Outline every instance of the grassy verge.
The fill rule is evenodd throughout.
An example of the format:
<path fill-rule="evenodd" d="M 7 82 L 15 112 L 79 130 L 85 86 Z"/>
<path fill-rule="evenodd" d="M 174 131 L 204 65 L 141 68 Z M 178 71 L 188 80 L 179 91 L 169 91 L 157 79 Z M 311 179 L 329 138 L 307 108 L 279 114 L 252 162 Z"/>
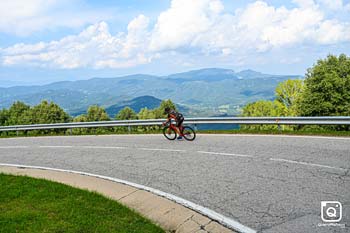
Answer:
<path fill-rule="evenodd" d="M 124 206 L 99 194 L 78 189 L 65 185 L 40 179 L 36 179 L 28 177 L 0 174 L 0 232 L 12 233 L 13 232 L 100 232 L 148 232 L 153 233 L 164 232 L 163 230 L 138 214 Z"/>
<path fill-rule="evenodd" d="M 198 130 L 197 133 L 218 134 L 252 134 L 285 135 L 299 135 L 322 136 L 341 136 L 350 137 L 350 131 L 345 131 L 325 130 L 321 129 L 293 130 L 281 130 L 273 129 L 267 130 L 245 129 L 233 129 L 231 130 Z M 109 135 L 114 134 L 118 135 L 131 134 L 162 134 L 162 129 L 143 130 L 131 128 L 131 132 L 127 130 L 115 132 L 107 130 L 101 128 L 95 130 L 77 131 L 73 131 L 72 134 L 68 131 L 61 131 L 57 132 L 53 131 L 39 132 L 34 132 L 28 131 L 28 133 L 20 132 L 18 136 L 23 137 L 51 136 L 60 136 L 71 135 L 76 136 L 85 135 Z M 16 132 L 0 133 L 0 138 L 8 138 L 17 136 Z"/>
<path fill-rule="evenodd" d="M 125 128 L 121 130 L 119 129 L 117 130 L 109 128 L 105 128 L 101 127 L 102 128 L 90 129 L 83 128 L 79 129 L 73 129 L 72 131 L 68 130 L 42 130 L 22 131 L 18 131 L 18 135 L 16 132 L 17 131 L 0 132 L 0 138 L 7 138 L 20 136 L 21 137 L 26 137 L 49 136 L 63 136 L 74 135 L 78 136 L 83 135 L 106 135 L 115 134 L 119 135 L 130 134 L 155 134 L 162 133 L 162 128 L 154 129 L 149 129 L 145 130 L 132 127 L 130 131 L 126 128 Z"/>

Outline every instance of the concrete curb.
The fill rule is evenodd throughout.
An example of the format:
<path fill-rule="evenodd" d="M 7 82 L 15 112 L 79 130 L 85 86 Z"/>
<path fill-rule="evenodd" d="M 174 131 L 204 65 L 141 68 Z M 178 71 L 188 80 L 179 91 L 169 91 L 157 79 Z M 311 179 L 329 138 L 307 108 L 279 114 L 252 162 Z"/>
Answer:
<path fill-rule="evenodd" d="M 110 177 L 76 171 L 36 166 L 32 166 L 0 163 L 0 172 L 18 175 L 25 175 L 38 178 L 42 178 L 70 185 L 79 188 L 95 191 L 120 202 L 133 209 L 160 225 L 164 229 L 169 232 L 183 233 L 192 232 L 233 232 L 232 230 L 244 233 L 251 233 L 256 231 L 220 214 L 191 202 L 173 195 L 149 187 Z"/>

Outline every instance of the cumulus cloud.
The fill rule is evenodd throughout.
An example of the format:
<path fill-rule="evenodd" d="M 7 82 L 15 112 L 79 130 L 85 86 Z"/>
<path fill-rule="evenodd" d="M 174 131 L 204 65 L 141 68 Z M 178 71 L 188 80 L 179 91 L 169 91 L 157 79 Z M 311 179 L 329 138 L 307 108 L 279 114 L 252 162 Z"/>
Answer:
<path fill-rule="evenodd" d="M 152 34 L 150 49 L 153 50 L 160 50 L 173 49 L 191 44 L 196 35 L 209 31 L 213 26 L 217 17 L 219 16 L 223 9 L 222 3 L 218 0 L 194 0 L 190 1 L 184 0 L 173 0 L 169 9 L 160 14 Z"/>
<path fill-rule="evenodd" d="M 130 67 L 148 62 L 142 50 L 143 45 L 142 40 L 147 32 L 148 19 L 145 16 L 141 15 L 131 21 L 128 27 L 128 33 L 111 36 L 107 23 L 101 22 L 88 27 L 77 35 L 65 37 L 58 41 L 54 41 L 47 43 L 42 42 L 35 44 L 17 44 L 2 50 L 2 63 L 5 65 L 13 65 L 18 64 L 35 65 L 45 67 L 52 67 L 68 69 L 83 67 L 103 68 L 107 67 L 114 68 Z"/>
<path fill-rule="evenodd" d="M 159 51 L 168 49 L 199 48 L 204 54 L 213 53 L 221 53 L 225 55 L 235 53 L 239 50 L 254 50 L 258 52 L 263 52 L 272 48 L 295 45 L 305 42 L 313 42 L 325 44 L 335 43 L 350 40 L 348 36 L 349 30 L 347 23 L 343 23 L 336 20 L 329 20 L 325 18 L 324 14 L 313 0 L 293 0 L 299 6 L 288 10 L 285 6 L 279 7 L 274 7 L 263 1 L 257 1 L 247 5 L 244 9 L 239 9 L 234 13 L 225 12 L 220 1 L 212 1 L 208 0 L 198 1 L 193 1 L 187 4 L 180 0 L 173 0 L 171 7 L 159 16 L 152 34 L 151 45 L 151 49 Z M 328 28 L 333 27 L 325 35 L 321 34 Z M 210 7 L 211 3 L 217 5 L 216 10 Z"/>
<path fill-rule="evenodd" d="M 103 22 L 89 26 L 79 34 L 65 37 L 57 41 L 33 44 L 18 44 L 0 50 L 1 62 L 5 65 L 25 64 L 63 68 L 91 67 L 98 68 L 113 68 L 130 67 L 148 63 L 172 51 L 177 53 L 224 57 L 235 57 L 245 54 L 257 54 L 279 48 L 307 45 L 311 46 L 335 44 L 345 42 L 350 42 L 350 23 L 333 18 L 329 18 L 320 5 L 322 3 L 311 0 L 293 0 L 295 7 L 289 8 L 284 6 L 276 7 L 260 0 L 246 5 L 245 7 L 232 12 L 225 11 L 224 6 L 220 0 L 172 0 L 171 5 L 168 9 L 160 13 L 155 23 L 151 26 L 149 18 L 143 15 L 138 16 L 128 23 L 127 32 L 121 32 L 116 35 L 110 35 L 107 23 Z M 331 4 L 326 0 L 319 0 L 326 4 Z M 333 7 L 340 7 L 338 3 Z"/>
<path fill-rule="evenodd" d="M 86 24 L 93 23 L 99 20 L 111 18 L 111 14 L 105 10 L 92 10 L 82 6 L 82 2 L 79 0 L 13 0 L 9 1 L 0 1 L 0 32 L 22 36 L 26 36 L 39 31 L 47 29 L 53 29 L 59 27 L 64 27 L 73 28 L 80 27 Z"/>

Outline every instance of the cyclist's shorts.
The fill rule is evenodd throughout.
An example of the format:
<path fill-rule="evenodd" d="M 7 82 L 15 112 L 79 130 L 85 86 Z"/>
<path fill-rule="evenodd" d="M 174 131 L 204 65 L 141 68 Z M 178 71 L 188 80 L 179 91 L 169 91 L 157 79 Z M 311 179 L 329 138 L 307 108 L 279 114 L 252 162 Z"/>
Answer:
<path fill-rule="evenodd" d="M 176 127 L 177 127 L 181 126 L 184 120 L 184 117 L 182 117 L 176 120 Z"/>

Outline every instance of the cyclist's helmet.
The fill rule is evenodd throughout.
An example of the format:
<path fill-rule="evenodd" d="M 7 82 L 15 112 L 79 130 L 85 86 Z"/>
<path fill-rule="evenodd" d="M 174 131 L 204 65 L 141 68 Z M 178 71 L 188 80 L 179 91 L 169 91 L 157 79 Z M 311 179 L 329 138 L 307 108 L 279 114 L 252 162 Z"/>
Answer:
<path fill-rule="evenodd" d="M 167 114 L 169 113 L 171 109 L 168 107 L 167 106 L 164 110 L 164 113 Z"/>

